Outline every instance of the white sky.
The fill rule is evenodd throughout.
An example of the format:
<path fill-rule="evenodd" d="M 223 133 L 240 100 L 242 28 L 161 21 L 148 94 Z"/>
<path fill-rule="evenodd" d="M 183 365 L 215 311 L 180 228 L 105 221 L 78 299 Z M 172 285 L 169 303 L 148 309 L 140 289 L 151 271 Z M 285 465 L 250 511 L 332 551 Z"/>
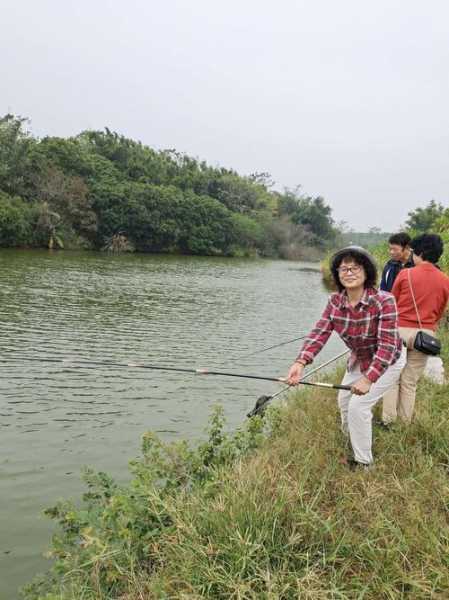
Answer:
<path fill-rule="evenodd" d="M 333 208 L 333 217 L 363 231 L 374 225 L 393 232 L 405 221 L 407 212 L 434 199 L 449 206 L 449 1 L 387 0 L 364 2 L 357 0 L 239 0 L 214 1 L 148 0 L 38 0 L 0 0 L 0 114 L 10 112 L 31 118 L 34 134 L 72 136 L 87 128 L 109 128 L 157 148 L 174 148 L 217 165 L 234 168 L 242 174 L 268 170 L 278 187 L 302 185 L 304 193 L 323 196 Z"/>

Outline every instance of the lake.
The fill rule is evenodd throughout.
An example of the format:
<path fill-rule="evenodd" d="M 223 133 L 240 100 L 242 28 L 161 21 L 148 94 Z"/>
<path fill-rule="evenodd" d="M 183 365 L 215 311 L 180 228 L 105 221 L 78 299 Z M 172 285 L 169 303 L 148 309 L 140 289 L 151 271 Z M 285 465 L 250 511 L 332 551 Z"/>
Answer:
<path fill-rule="evenodd" d="M 1 250 L 0 255 L 1 330 L 2 342 L 0 382 L 0 599 L 12 600 L 18 597 L 17 588 L 50 565 L 42 555 L 49 546 L 53 525 L 41 512 L 60 498 L 78 499 L 84 490 L 79 474 L 84 464 L 111 473 L 120 481 L 127 480 L 127 462 L 139 453 L 140 436 L 147 430 L 157 431 L 164 440 L 186 438 L 194 441 L 202 437 L 213 404 L 223 404 L 229 427 L 239 427 L 259 396 L 280 390 L 279 384 L 253 380 L 96 365 L 79 368 L 75 360 L 141 362 L 154 365 L 187 368 L 203 367 L 274 377 L 285 375 L 301 341 L 259 354 L 245 355 L 299 336 L 311 327 L 324 307 L 328 294 L 322 285 L 318 265 L 280 261 L 148 255 L 110 255 L 101 253 Z M 316 364 L 336 355 L 343 347 L 337 339 L 331 339 Z"/>

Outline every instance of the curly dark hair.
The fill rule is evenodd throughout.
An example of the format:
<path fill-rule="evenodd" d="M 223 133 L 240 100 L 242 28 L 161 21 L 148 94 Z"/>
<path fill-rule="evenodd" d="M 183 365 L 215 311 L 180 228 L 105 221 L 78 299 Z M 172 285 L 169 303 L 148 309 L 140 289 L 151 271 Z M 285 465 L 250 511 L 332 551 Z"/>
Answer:
<path fill-rule="evenodd" d="M 411 241 L 410 245 L 415 255 L 420 257 L 424 260 L 436 264 L 442 255 L 444 247 L 442 239 L 438 234 L 423 234 L 416 237 Z"/>
<path fill-rule="evenodd" d="M 330 268 L 335 285 L 340 292 L 345 289 L 340 280 L 338 270 L 341 264 L 344 260 L 351 259 L 357 264 L 363 267 L 366 275 L 366 279 L 364 283 L 365 289 L 376 287 L 377 277 L 377 268 L 373 258 L 369 254 L 367 251 L 362 248 L 355 247 L 355 248 L 348 247 L 337 252 L 332 258 Z"/>

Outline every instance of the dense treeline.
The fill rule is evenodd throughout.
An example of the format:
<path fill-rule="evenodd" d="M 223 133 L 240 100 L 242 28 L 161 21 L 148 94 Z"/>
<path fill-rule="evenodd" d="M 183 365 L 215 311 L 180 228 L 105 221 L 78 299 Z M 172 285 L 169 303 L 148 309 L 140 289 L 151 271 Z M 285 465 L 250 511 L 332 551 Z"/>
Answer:
<path fill-rule="evenodd" d="M 306 197 L 297 190 L 280 193 L 272 190 L 269 175 L 263 173 L 242 177 L 232 170 L 214 167 L 173 150 L 157 151 L 110 131 L 86 131 L 73 138 L 47 137 L 39 140 L 28 133 L 26 120 L 11 115 L 0 118 L 0 247 L 63 247 L 215 255 L 248 255 L 279 256 L 289 258 L 311 258 L 335 244 L 339 233 L 333 221 L 330 208 L 321 197 Z"/>

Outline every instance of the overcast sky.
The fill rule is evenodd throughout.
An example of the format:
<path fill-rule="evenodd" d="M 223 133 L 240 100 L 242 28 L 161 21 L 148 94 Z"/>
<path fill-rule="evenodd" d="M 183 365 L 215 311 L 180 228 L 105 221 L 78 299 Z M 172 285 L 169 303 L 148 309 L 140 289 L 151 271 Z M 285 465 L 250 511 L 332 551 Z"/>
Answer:
<path fill-rule="evenodd" d="M 174 148 L 217 165 L 234 168 L 242 174 L 268 170 L 279 189 L 301 185 L 305 194 L 322 195 L 332 207 L 335 220 L 344 220 L 359 231 L 374 226 L 393 232 L 404 222 L 408 211 L 433 199 L 449 206 L 449 1 L 379 0 L 368 2 L 357 0 L 214 0 L 71 0 L 0 0 L 0 114 L 10 112 L 31 118 L 34 135 L 72 136 L 87 128 L 108 127 L 158 149 Z"/>

